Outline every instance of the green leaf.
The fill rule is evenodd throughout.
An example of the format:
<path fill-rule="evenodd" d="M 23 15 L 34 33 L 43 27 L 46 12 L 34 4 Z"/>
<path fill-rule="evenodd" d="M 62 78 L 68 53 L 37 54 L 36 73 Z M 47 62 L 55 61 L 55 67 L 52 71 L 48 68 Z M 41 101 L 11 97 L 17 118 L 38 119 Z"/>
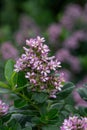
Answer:
<path fill-rule="evenodd" d="M 57 121 L 57 125 L 59 129 L 57 130 L 60 130 L 60 127 L 64 121 L 65 118 L 68 118 L 66 117 L 61 113 L 59 113 L 58 120 Z"/>
<path fill-rule="evenodd" d="M 39 93 L 34 93 L 32 97 L 32 99 L 39 103 L 42 103 L 46 101 L 48 97 L 49 96 L 45 93 L 39 92 L 41 93 L 37 92 Z"/>
<path fill-rule="evenodd" d="M 80 116 L 87 117 L 87 107 L 80 106 L 78 109 L 78 114 L 79 112 Z"/>
<path fill-rule="evenodd" d="M 41 116 L 41 122 L 46 123 L 44 124 L 48 124 L 50 122 L 54 122 L 54 120 L 57 116 L 58 118 L 58 110 L 56 109 L 52 109 L 50 110 L 45 114 Z"/>
<path fill-rule="evenodd" d="M 22 130 L 32 130 L 32 127 L 31 126 L 27 126 L 27 127 Z"/>
<path fill-rule="evenodd" d="M 8 82 L 10 81 L 14 68 L 14 64 L 15 62 L 14 61 L 10 59 L 11 60 L 8 60 L 5 66 L 5 77 Z"/>
<path fill-rule="evenodd" d="M 62 106 L 63 108 L 64 103 L 62 102 L 58 103 L 55 103 L 51 105 L 51 106 L 52 109 L 56 108 L 58 111 L 61 110 Z"/>
<path fill-rule="evenodd" d="M 39 124 L 41 123 L 41 121 L 39 117 L 33 117 L 32 119 L 32 123 Z"/>
<path fill-rule="evenodd" d="M 41 114 L 42 116 L 46 114 L 47 112 L 47 107 L 48 105 L 45 101 L 44 103 L 39 105 L 40 116 Z"/>
<path fill-rule="evenodd" d="M 26 122 L 24 130 L 28 130 L 32 130 L 32 126 L 33 126 L 31 122 Z M 26 128 L 27 129 L 25 129 L 25 128 Z"/>
<path fill-rule="evenodd" d="M 49 110 L 50 111 L 46 114 L 48 117 L 48 119 L 53 119 L 58 116 L 58 109 L 53 109 Z"/>
<path fill-rule="evenodd" d="M 35 110 L 28 110 L 24 109 L 26 110 L 20 110 L 20 109 L 17 111 L 18 110 L 14 111 L 16 110 L 10 111 L 14 113 L 14 112 L 19 113 L 21 113 L 21 115 L 28 116 L 28 115 L 31 116 L 35 116 L 35 114 L 37 114 Z M 18 117 L 20 117 L 19 114 Z M 17 118 L 17 115 L 16 116 Z"/>
<path fill-rule="evenodd" d="M 15 110 L 12 115 L 12 112 L 11 115 L 11 120 L 15 120 L 16 122 L 20 122 L 20 125 L 23 121 L 24 119 L 25 121 L 25 116 L 22 114 L 20 114 L 20 109 L 19 111 Z M 24 127 L 24 124 L 23 125 Z"/>
<path fill-rule="evenodd" d="M 8 85 L 1 81 L 0 82 L 0 87 L 5 88 L 9 88 L 9 86 Z"/>
<path fill-rule="evenodd" d="M 25 88 L 29 86 L 29 84 L 27 84 L 22 87 L 17 87 L 15 91 L 18 92 Z"/>
<path fill-rule="evenodd" d="M 82 87 L 84 88 L 78 88 L 77 91 L 83 100 L 87 101 L 87 87 Z"/>
<path fill-rule="evenodd" d="M 2 88 L 0 86 L 0 93 L 3 94 L 7 94 L 12 92 L 8 89 Z"/>
<path fill-rule="evenodd" d="M 9 122 L 8 123 L 9 128 L 11 128 L 11 130 L 21 130 L 21 127 L 19 123 L 14 119 L 13 119 Z"/>
<path fill-rule="evenodd" d="M 10 130 L 7 126 L 3 125 L 5 126 L 1 125 L 3 126 L 0 126 L 0 130 Z"/>
<path fill-rule="evenodd" d="M 21 99 L 18 99 L 14 101 L 14 106 L 17 108 L 21 108 L 25 106 L 27 104 L 25 100 Z"/>
<path fill-rule="evenodd" d="M 42 130 L 59 130 L 57 126 L 55 125 L 46 125 L 48 126 L 44 126 L 43 125 Z"/>
<path fill-rule="evenodd" d="M 25 73 L 23 72 L 19 72 L 18 74 L 17 85 L 18 87 L 22 87 L 27 84 L 27 79 L 25 77 Z"/>
<path fill-rule="evenodd" d="M 9 130 L 5 125 L 5 123 L 3 126 L 3 122 L 1 117 L 0 119 L 0 130 Z"/>
<path fill-rule="evenodd" d="M 13 125 L 13 129 L 11 130 L 21 130 L 21 127 L 19 123 L 17 121 L 14 127 Z"/>
<path fill-rule="evenodd" d="M 12 74 L 11 79 L 10 78 L 11 82 L 10 80 L 12 87 L 15 87 L 17 84 L 18 73 L 14 71 Z"/>
<path fill-rule="evenodd" d="M 75 113 L 75 108 L 71 105 L 70 104 L 68 105 L 69 104 L 65 105 L 65 110 L 69 112 L 70 113 Z"/>
<path fill-rule="evenodd" d="M 9 114 L 8 114 L 4 116 L 3 115 L 2 120 L 4 122 L 8 122 L 6 121 L 10 120 L 11 115 Z"/>
<path fill-rule="evenodd" d="M 62 89 L 60 93 L 59 91 L 57 94 L 57 98 L 55 99 L 59 100 L 62 100 L 68 97 L 72 92 L 75 87 L 73 83 L 69 82 L 65 84 Z"/>

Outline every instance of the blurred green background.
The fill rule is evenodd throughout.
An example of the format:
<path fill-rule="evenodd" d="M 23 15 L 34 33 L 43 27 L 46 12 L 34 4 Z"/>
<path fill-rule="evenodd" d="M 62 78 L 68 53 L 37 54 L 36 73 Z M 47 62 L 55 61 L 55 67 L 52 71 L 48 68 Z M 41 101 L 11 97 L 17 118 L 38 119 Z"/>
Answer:
<path fill-rule="evenodd" d="M 86 2 L 86 0 L 53 0 L 55 1 L 51 0 L 1 0 L 0 3 L 1 6 L 0 11 L 0 25 L 3 26 L 7 25 L 11 27 L 10 28 L 13 32 L 16 28 L 17 30 L 18 24 L 18 20 L 21 14 L 24 13 L 25 13 L 34 18 L 35 21 L 41 26 L 48 26 L 50 23 L 58 20 L 58 14 L 62 11 L 63 11 L 66 5 L 70 3 L 74 3 L 78 4 L 82 6 L 84 6 Z"/>
<path fill-rule="evenodd" d="M 22 46 L 26 44 L 25 43 L 26 38 L 34 37 L 38 35 L 43 36 L 45 37 L 47 42 L 46 42 L 49 46 L 51 50 L 51 54 L 53 54 L 57 56 L 62 62 L 63 70 L 62 68 L 61 72 L 64 72 L 66 76 L 66 80 L 72 81 L 81 86 L 83 82 L 87 81 L 87 37 L 86 39 L 87 35 L 86 36 L 87 30 L 87 25 L 86 21 L 87 15 L 87 7 L 86 0 L 1 0 L 0 3 L 0 79 L 4 79 L 3 72 L 4 74 L 4 66 L 6 61 L 10 58 L 12 58 L 16 60 L 22 52 Z M 71 23 L 73 26 L 72 28 L 68 28 L 63 24 L 65 23 L 70 24 L 68 27 L 71 26 Z M 75 41 L 75 43 L 76 47 L 72 48 L 72 47 Z M 67 8 L 72 12 L 68 13 Z M 69 40 L 69 47 L 66 43 L 67 41 L 67 44 Z M 84 15 L 83 19 L 80 14 Z M 76 11 L 76 15 L 75 17 L 74 11 Z M 62 61 L 60 58 L 61 56 L 63 59 Z M 65 19 L 62 18 L 64 17 Z M 78 43 L 78 48 L 77 46 Z M 60 57 L 58 56 L 61 55 Z"/>

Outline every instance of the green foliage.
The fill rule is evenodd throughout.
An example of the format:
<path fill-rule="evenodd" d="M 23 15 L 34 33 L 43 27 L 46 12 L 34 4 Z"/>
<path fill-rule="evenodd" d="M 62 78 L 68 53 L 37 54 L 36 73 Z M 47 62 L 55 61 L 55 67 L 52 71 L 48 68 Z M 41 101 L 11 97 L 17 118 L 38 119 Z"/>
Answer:
<path fill-rule="evenodd" d="M 58 127 L 55 125 L 47 125 L 49 126 L 45 126 L 41 129 L 44 130 L 58 130 Z"/>
<path fill-rule="evenodd" d="M 40 103 L 42 103 L 46 101 L 48 97 L 49 96 L 45 93 L 39 92 L 41 93 L 35 93 L 32 95 L 32 99 L 37 102 Z"/>
<path fill-rule="evenodd" d="M 3 94 L 7 94 L 11 92 L 9 89 L 5 89 L 0 87 L 0 93 Z"/>
<path fill-rule="evenodd" d="M 62 91 L 57 94 L 57 99 L 60 100 L 67 98 L 72 92 L 75 87 L 73 83 L 69 82 L 70 83 L 67 83 L 63 86 Z"/>
<path fill-rule="evenodd" d="M 26 105 L 26 101 L 22 99 L 18 99 L 14 101 L 14 105 L 16 108 L 20 108 L 25 106 Z"/>
<path fill-rule="evenodd" d="M 15 62 L 12 60 L 8 60 L 8 61 L 5 66 L 5 77 L 8 82 L 10 82 L 12 74 L 13 74 L 14 64 Z"/>
<path fill-rule="evenodd" d="M 54 129 L 59 130 L 61 125 L 65 118 L 67 118 L 70 114 L 73 115 L 83 116 L 87 116 L 87 108 L 83 108 L 79 107 L 78 109 L 74 107 L 72 96 L 72 92 L 75 87 L 73 83 L 69 82 L 65 83 L 61 91 L 57 93 L 57 97 L 55 98 L 50 98 L 47 92 L 38 92 L 32 91 L 30 90 L 30 86 L 28 80 L 25 79 L 24 72 L 20 72 L 18 73 L 14 72 L 14 61 L 10 60 L 9 60 L 6 65 L 5 68 L 5 75 L 7 82 L 5 83 L 1 81 L 0 82 L 0 93 L 2 94 L 7 93 L 11 95 L 12 93 L 14 96 L 14 98 L 12 99 L 14 103 L 10 108 L 8 114 L 4 115 L 1 119 L 0 129 L 7 130 L 56 130 Z M 86 93 L 87 89 L 85 86 L 84 88 L 77 89 L 79 93 L 84 100 L 87 100 L 87 95 Z"/>
<path fill-rule="evenodd" d="M 27 81 L 27 78 L 26 80 L 24 72 L 19 72 L 18 75 L 17 83 L 18 87 L 24 87 L 22 86 L 26 85 Z"/>
<path fill-rule="evenodd" d="M 29 126 L 27 126 L 27 127 L 22 130 L 31 130 L 33 129 Z"/>
<path fill-rule="evenodd" d="M 84 88 L 78 88 L 77 90 L 83 100 L 87 101 L 87 87 L 82 87 Z"/>

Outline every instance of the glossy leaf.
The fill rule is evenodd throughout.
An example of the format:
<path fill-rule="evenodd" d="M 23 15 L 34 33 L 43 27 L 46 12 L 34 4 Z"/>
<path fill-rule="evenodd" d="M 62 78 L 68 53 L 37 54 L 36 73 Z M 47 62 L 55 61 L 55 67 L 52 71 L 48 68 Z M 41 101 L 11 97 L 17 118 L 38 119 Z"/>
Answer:
<path fill-rule="evenodd" d="M 36 124 L 40 124 L 41 122 L 40 118 L 38 117 L 33 117 L 32 120 L 32 122 Z"/>
<path fill-rule="evenodd" d="M 18 87 L 22 87 L 27 84 L 27 78 L 26 80 L 24 72 L 19 72 L 18 74 L 17 85 Z"/>
<path fill-rule="evenodd" d="M 15 87 L 17 84 L 18 73 L 17 72 L 13 72 L 10 80 L 11 80 L 11 83 L 12 87 Z"/>
<path fill-rule="evenodd" d="M 34 93 L 32 97 L 32 99 L 39 103 L 42 103 L 46 101 L 48 97 L 49 96 L 45 93 L 41 93 L 43 92 L 39 93 Z"/>
<path fill-rule="evenodd" d="M 52 109 L 50 110 L 49 110 L 48 114 L 47 112 L 48 119 L 53 119 L 58 116 L 58 109 Z"/>
<path fill-rule="evenodd" d="M 14 119 L 12 119 L 12 121 L 11 119 L 9 123 L 8 121 L 8 125 L 10 129 L 11 128 L 10 130 L 21 130 L 21 127 L 19 123 Z"/>
<path fill-rule="evenodd" d="M 2 88 L 0 86 L 0 94 L 7 94 L 12 92 L 8 89 Z"/>
<path fill-rule="evenodd" d="M 24 130 L 32 130 L 32 127 L 30 126 L 25 127 L 27 128 L 21 129 Z"/>
<path fill-rule="evenodd" d="M 0 87 L 5 88 L 9 88 L 9 86 L 8 85 L 1 81 L 0 82 Z"/>
<path fill-rule="evenodd" d="M 11 60 L 8 60 L 5 66 L 5 77 L 8 82 L 9 82 L 13 73 L 14 68 L 14 64 L 15 62 L 14 61 L 10 59 Z"/>
<path fill-rule="evenodd" d="M 42 130 L 59 130 L 57 126 L 55 125 L 46 125 L 48 126 L 44 126 L 43 125 Z"/>
<path fill-rule="evenodd" d="M 14 101 L 14 106 L 17 108 L 21 108 L 25 106 L 26 105 L 26 101 L 22 99 L 18 99 Z"/>
<path fill-rule="evenodd" d="M 84 88 L 78 88 L 77 91 L 83 100 L 87 101 L 87 87 L 82 87 Z"/>
<path fill-rule="evenodd" d="M 62 102 L 58 103 L 55 103 L 51 105 L 52 110 L 53 109 L 56 108 L 57 110 L 61 110 L 62 106 L 63 108 L 64 103 Z"/>
<path fill-rule="evenodd" d="M 69 82 L 65 84 L 62 89 L 60 93 L 59 91 L 57 94 L 57 98 L 58 100 L 62 100 L 68 97 L 72 92 L 75 87 L 73 83 Z"/>
<path fill-rule="evenodd" d="M 14 90 L 17 92 L 18 92 L 29 86 L 27 83 L 26 85 L 25 85 L 22 87 L 18 87 Z"/>

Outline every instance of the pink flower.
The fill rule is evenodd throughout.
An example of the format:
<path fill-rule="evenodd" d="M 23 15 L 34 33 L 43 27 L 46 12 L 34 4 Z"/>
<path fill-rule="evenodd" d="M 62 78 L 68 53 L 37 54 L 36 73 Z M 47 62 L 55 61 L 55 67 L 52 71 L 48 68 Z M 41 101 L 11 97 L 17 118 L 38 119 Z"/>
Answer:
<path fill-rule="evenodd" d="M 79 18 L 80 18 L 82 14 L 82 10 L 81 7 L 75 4 L 70 4 L 66 7 L 65 12 L 60 22 L 61 22 L 61 23 L 64 27 L 68 29 L 72 29 L 74 26 L 74 25 Z"/>
<path fill-rule="evenodd" d="M 78 58 L 74 56 L 71 56 L 69 60 L 68 58 L 68 61 L 70 65 L 72 70 L 76 72 L 80 72 L 81 68 L 80 66 L 80 62 Z"/>
<path fill-rule="evenodd" d="M 59 50 L 58 51 L 56 54 L 56 58 L 60 60 L 61 62 L 65 61 L 69 61 L 67 60 L 70 59 L 71 55 L 69 51 L 70 50 L 64 49 L 63 48 Z"/>
<path fill-rule="evenodd" d="M 48 52 L 50 51 L 47 45 L 43 44 L 44 41 L 45 43 L 45 39 L 38 36 L 36 39 L 34 39 L 26 40 L 26 45 L 30 48 L 23 47 L 25 52 L 25 54 L 22 54 L 21 58 L 18 59 L 15 65 L 15 71 L 19 72 L 20 71 L 25 71 L 25 78 L 27 78 L 32 86 L 32 90 L 40 91 L 44 90 L 48 92 L 51 98 L 52 96 L 56 97 L 56 93 L 61 90 L 62 84 L 62 82 L 64 82 L 63 76 L 61 76 L 61 75 L 57 77 L 58 76 L 55 76 L 56 71 L 57 73 L 57 69 L 61 67 L 60 62 L 57 60 L 56 60 L 54 56 L 50 57 L 48 57 Z M 53 71 L 54 73 L 51 72 Z"/>
<path fill-rule="evenodd" d="M 63 42 L 65 43 L 63 43 L 66 48 L 73 49 L 77 49 L 79 46 L 79 42 L 84 40 L 85 33 L 82 31 L 79 31 L 75 32 L 68 38 Z"/>
<path fill-rule="evenodd" d="M 8 104 L 7 106 L 4 102 L 3 103 L 1 99 L 0 102 L 0 116 L 7 114 L 9 108 Z"/>
<path fill-rule="evenodd" d="M 53 23 L 55 24 L 50 25 L 50 28 L 49 26 L 47 33 L 48 31 L 49 39 L 51 42 L 55 42 L 58 38 L 60 35 L 62 31 L 62 29 L 60 25 Z"/>
<path fill-rule="evenodd" d="M 84 118 L 82 117 L 80 118 L 76 116 L 72 116 L 74 117 L 69 117 L 69 119 L 65 119 L 62 126 L 61 125 L 60 130 L 77 130 L 81 129 L 82 130 L 86 130 L 87 128 L 87 119 L 85 116 Z"/>
<path fill-rule="evenodd" d="M 71 78 L 71 72 L 69 70 L 65 69 L 61 69 L 59 72 L 64 74 L 64 77 L 65 81 L 69 81 Z"/>

